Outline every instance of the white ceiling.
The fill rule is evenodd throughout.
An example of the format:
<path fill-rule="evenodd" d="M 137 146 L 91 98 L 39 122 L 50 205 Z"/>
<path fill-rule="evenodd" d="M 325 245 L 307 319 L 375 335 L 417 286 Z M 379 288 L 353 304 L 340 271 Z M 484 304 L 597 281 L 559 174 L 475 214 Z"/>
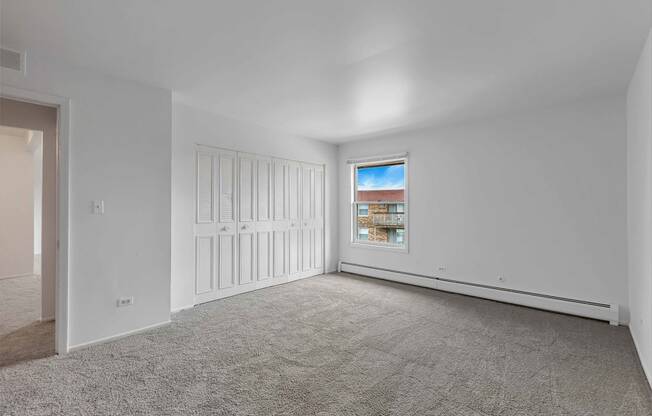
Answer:
<path fill-rule="evenodd" d="M 89 1 L 85 0 L 2 0 L 0 37 L 4 46 L 48 56 L 124 78 L 171 88 L 180 100 L 221 114 L 299 135 L 337 142 L 368 135 L 426 124 L 446 123 L 599 95 L 625 91 L 650 23 L 650 0 L 279 0 L 136 0 Z"/>

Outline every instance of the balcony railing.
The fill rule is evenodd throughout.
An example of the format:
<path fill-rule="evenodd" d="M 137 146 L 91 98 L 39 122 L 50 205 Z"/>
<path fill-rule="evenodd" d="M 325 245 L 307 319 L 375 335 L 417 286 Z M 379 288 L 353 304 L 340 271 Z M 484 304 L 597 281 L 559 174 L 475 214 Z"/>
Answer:
<path fill-rule="evenodd" d="M 387 214 L 372 214 L 372 220 L 374 225 L 378 226 L 382 226 L 403 227 L 404 225 L 405 213 L 389 213 Z"/>

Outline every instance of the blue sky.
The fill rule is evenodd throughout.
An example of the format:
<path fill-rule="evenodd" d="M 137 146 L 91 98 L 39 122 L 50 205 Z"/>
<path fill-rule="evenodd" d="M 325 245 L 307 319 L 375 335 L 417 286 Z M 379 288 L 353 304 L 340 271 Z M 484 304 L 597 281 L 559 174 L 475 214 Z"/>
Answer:
<path fill-rule="evenodd" d="M 358 168 L 358 190 L 398 189 L 404 189 L 404 164 L 399 165 L 381 166 Z"/>

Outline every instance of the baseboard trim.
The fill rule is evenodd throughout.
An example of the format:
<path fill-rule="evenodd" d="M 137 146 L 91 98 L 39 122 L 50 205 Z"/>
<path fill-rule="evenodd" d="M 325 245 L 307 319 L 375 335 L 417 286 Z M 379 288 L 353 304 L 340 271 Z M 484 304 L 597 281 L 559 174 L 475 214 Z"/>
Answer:
<path fill-rule="evenodd" d="M 9 275 L 4 276 L 0 276 L 0 280 L 11 279 L 24 277 L 35 276 L 35 274 L 33 273 L 27 273 L 27 274 Z"/>
<path fill-rule="evenodd" d="M 295 281 L 324 274 L 323 270 L 310 270 L 306 271 L 303 271 L 296 274 L 287 276 L 287 283 Z"/>
<path fill-rule="evenodd" d="M 105 337 L 71 346 L 68 348 L 68 352 L 70 352 L 78 350 L 95 345 L 107 342 L 112 341 L 143 332 L 163 326 L 170 324 L 172 320 L 168 320 L 143 327 L 136 329 Z"/>
<path fill-rule="evenodd" d="M 424 275 L 368 266 L 341 261 L 339 267 L 341 271 L 403 283 L 449 292 L 482 298 L 529 307 L 606 321 L 613 325 L 619 325 L 619 308 L 617 304 L 611 304 L 563 298 L 549 295 L 502 288 L 479 284 L 464 282 Z"/>
<path fill-rule="evenodd" d="M 40 320 L 42 322 L 48 322 L 56 320 L 54 316 L 49 316 L 47 317 L 41 317 Z"/>
<path fill-rule="evenodd" d="M 302 271 L 292 275 L 286 275 L 268 278 L 264 280 L 252 282 L 247 284 L 225 290 L 222 293 L 212 294 L 210 298 L 206 298 L 198 296 L 195 297 L 195 306 L 202 304 L 243 294 L 267 288 L 289 283 L 299 280 L 308 278 L 324 274 L 323 270 L 310 270 L 306 271 Z"/>
<path fill-rule="evenodd" d="M 184 306 L 172 309 L 171 312 L 172 314 L 180 312 L 184 310 L 190 309 L 194 308 L 195 305 L 193 304 L 189 304 L 191 305 L 186 305 Z"/>
<path fill-rule="evenodd" d="M 636 350 L 639 360 L 640 365 L 647 380 L 652 390 L 652 369 L 649 369 L 647 365 L 643 361 L 641 358 L 642 357 L 641 350 L 638 343 L 637 338 L 632 331 L 630 326 L 629 330 Z"/>

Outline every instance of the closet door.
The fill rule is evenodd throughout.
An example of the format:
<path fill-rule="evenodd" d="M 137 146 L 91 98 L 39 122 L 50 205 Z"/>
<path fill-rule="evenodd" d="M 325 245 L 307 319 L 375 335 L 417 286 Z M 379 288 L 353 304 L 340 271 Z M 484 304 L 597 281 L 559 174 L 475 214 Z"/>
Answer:
<path fill-rule="evenodd" d="M 301 182 L 302 186 L 301 197 L 301 260 L 301 270 L 307 272 L 311 270 L 314 262 L 313 254 L 314 254 L 313 246 L 314 238 L 314 228 L 312 223 L 314 219 L 314 169 L 311 165 L 301 164 Z"/>
<path fill-rule="evenodd" d="M 308 275 L 312 275 L 323 272 L 324 266 L 324 170 L 322 165 L 302 164 L 301 170 L 302 174 L 302 217 L 301 221 L 302 247 L 302 271 Z"/>
<path fill-rule="evenodd" d="M 235 152 L 218 151 L 218 163 L 216 187 L 215 191 L 218 208 L 217 239 L 217 259 L 218 291 L 230 289 L 236 285 L 236 255 L 237 251 L 236 242 L 236 221 L 237 171 L 237 160 Z"/>
<path fill-rule="evenodd" d="M 301 164 L 294 162 L 288 162 L 289 172 L 288 186 L 289 198 L 288 217 L 289 221 L 288 234 L 288 264 L 289 268 L 288 273 L 290 277 L 297 276 L 302 270 L 301 261 L 302 263 L 301 244 L 302 231 L 301 228 L 301 205 L 302 173 Z"/>
<path fill-rule="evenodd" d="M 273 176 L 273 166 L 271 158 L 261 157 L 257 157 L 256 164 L 256 198 L 257 202 L 256 217 L 254 228 L 256 236 L 256 274 L 257 280 L 261 281 L 269 279 L 273 276 L 274 245 L 273 210 L 273 188 L 272 184 Z"/>
<path fill-rule="evenodd" d="M 224 150 L 198 145 L 195 149 L 195 211 L 194 215 L 195 281 L 195 303 L 201 303 L 288 281 L 310 276 L 323 272 L 324 228 L 324 171 L 322 166 Z"/>
<path fill-rule="evenodd" d="M 315 166 L 314 173 L 314 214 L 313 223 L 314 235 L 312 247 L 313 249 L 312 259 L 313 257 L 312 269 L 317 272 L 324 273 L 324 242 L 325 236 L 324 232 L 325 204 L 325 187 L 324 166 Z"/>
<path fill-rule="evenodd" d="M 194 224 L 195 246 L 195 299 L 197 304 L 218 298 L 221 290 L 232 288 L 235 284 L 235 261 L 236 257 L 234 205 L 236 158 L 234 152 L 222 151 L 210 148 L 198 146 L 195 152 L 195 219 Z"/>
<path fill-rule="evenodd" d="M 239 213 L 237 230 L 238 250 L 238 285 L 246 285 L 256 281 L 256 240 L 255 228 L 256 220 L 256 184 L 257 160 L 256 156 L 244 154 L 238 154 L 238 189 L 239 193 L 238 204 L 238 213 Z"/>
<path fill-rule="evenodd" d="M 289 166 L 287 161 L 278 159 L 273 160 L 273 230 L 272 234 L 273 246 L 273 277 L 277 278 L 287 276 L 288 272 L 288 255 L 289 213 Z"/>

